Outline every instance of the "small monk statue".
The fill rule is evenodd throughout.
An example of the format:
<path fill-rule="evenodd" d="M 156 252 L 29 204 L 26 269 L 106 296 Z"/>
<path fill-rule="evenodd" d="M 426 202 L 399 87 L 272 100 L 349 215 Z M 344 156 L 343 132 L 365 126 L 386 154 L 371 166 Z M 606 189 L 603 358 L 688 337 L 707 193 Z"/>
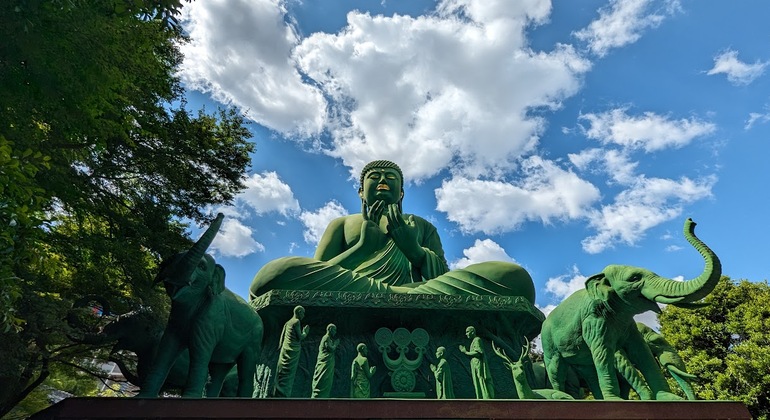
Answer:
<path fill-rule="evenodd" d="M 432 364 L 431 363 L 430 368 L 435 377 L 437 399 L 455 399 L 451 371 L 448 361 L 445 359 L 445 353 L 446 349 L 443 347 L 438 347 L 435 354 L 438 361 L 436 365 Z"/>
<path fill-rule="evenodd" d="M 475 327 L 469 326 L 466 330 L 466 337 L 471 339 L 471 344 L 469 349 L 462 345 L 459 346 L 460 351 L 471 358 L 470 364 L 472 379 L 477 399 L 494 399 L 494 387 L 485 352 L 483 347 L 481 338 L 476 335 Z"/>
<path fill-rule="evenodd" d="M 368 349 L 365 343 L 359 343 L 356 348 L 357 350 L 357 355 L 353 361 L 351 367 L 351 387 L 350 398 L 371 398 L 370 380 L 376 370 L 376 366 L 370 367 L 369 362 L 367 357 L 368 353 Z"/>
<path fill-rule="evenodd" d="M 276 370 L 275 385 L 273 393 L 273 397 L 291 397 L 294 381 L 299 363 L 301 346 L 301 341 L 304 340 L 309 332 L 309 326 L 301 327 L 301 321 L 305 315 L 305 309 L 301 306 L 296 306 L 293 311 L 293 317 L 284 324 L 279 344 L 279 355 Z"/>
<path fill-rule="evenodd" d="M 522 296 L 534 305 L 535 291 L 531 276 L 521 266 L 507 262 L 487 262 L 471 265 L 463 269 L 449 270 L 437 230 L 431 223 L 419 216 L 403 213 L 402 204 L 404 195 L 402 170 L 395 163 L 384 160 L 369 162 L 361 171 L 359 194 L 362 212 L 334 219 L 328 226 L 318 245 L 314 258 L 298 257 L 284 257 L 267 263 L 256 275 L 250 287 L 250 298 L 253 299 L 273 289 L 339 291 L 357 292 L 468 295 Z"/>
<path fill-rule="evenodd" d="M 328 324 L 325 335 L 323 336 L 319 345 L 319 350 L 312 380 L 311 387 L 312 389 L 311 398 L 330 398 L 335 368 L 335 353 L 340 341 L 336 337 L 337 329 L 335 324 Z"/>

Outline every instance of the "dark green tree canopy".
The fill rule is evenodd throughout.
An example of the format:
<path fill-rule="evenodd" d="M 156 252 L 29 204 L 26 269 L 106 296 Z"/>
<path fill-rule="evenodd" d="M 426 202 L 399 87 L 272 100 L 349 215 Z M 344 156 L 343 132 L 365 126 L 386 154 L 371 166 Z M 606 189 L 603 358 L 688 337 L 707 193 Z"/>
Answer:
<path fill-rule="evenodd" d="M 677 349 L 687 365 L 688 371 L 699 376 L 703 381 L 693 384 L 697 395 L 701 399 L 739 400 L 745 402 L 754 418 L 765 419 L 770 417 L 770 332 L 770 287 L 767 282 L 733 281 L 724 275 L 715 290 L 704 299 L 708 306 L 694 310 L 683 309 L 670 306 L 666 307 L 660 316 L 661 332 Z"/>
<path fill-rule="evenodd" d="M 243 118 L 234 110 L 190 111 L 184 100 L 184 91 L 175 74 L 182 57 L 177 46 L 186 41 L 176 21 L 182 1 L 107 0 L 98 2 L 81 0 L 7 0 L 0 3 L 0 132 L 0 353 L 10 356 L 0 372 L 0 417 L 43 382 L 54 365 L 82 365 L 83 355 L 93 350 L 72 340 L 78 333 L 65 321 L 75 300 L 86 294 L 106 295 L 117 313 L 143 307 L 163 308 L 167 304 L 161 290 L 153 286 L 152 280 L 159 258 L 190 246 L 185 220 L 203 223 L 211 217 L 204 209 L 230 202 L 241 187 L 253 150 Z"/>

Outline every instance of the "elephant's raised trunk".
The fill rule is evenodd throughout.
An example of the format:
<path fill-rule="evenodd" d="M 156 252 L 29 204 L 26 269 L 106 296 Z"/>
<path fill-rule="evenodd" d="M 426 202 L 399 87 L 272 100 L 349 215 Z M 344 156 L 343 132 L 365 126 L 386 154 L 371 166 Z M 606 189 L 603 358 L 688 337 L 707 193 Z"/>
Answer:
<path fill-rule="evenodd" d="M 721 276 L 722 270 L 720 261 L 714 252 L 699 239 L 695 236 L 694 229 L 697 224 L 690 219 L 686 219 L 684 226 L 684 236 L 688 241 L 703 257 L 705 261 L 704 271 L 697 277 L 691 280 L 682 282 L 664 278 L 657 278 L 650 281 L 643 289 L 645 295 L 658 302 L 668 304 L 684 304 L 697 301 L 709 294 L 717 284 Z"/>
<path fill-rule="evenodd" d="M 168 283 L 177 284 L 184 284 L 190 281 L 189 279 L 220 229 L 224 215 L 220 212 L 215 219 L 195 244 L 168 267 L 164 271 L 163 275 Z"/>

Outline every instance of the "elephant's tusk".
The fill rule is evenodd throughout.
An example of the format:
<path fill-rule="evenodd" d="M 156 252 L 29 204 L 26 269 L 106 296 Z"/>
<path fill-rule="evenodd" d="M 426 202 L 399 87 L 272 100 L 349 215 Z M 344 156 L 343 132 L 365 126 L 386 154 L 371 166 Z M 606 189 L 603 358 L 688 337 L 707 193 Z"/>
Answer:
<path fill-rule="evenodd" d="M 658 295 L 654 297 L 654 301 L 665 304 L 672 304 L 676 305 L 681 302 L 685 298 L 683 297 L 671 297 Z"/>
<path fill-rule="evenodd" d="M 668 371 L 673 374 L 675 374 L 679 376 L 684 379 L 691 381 L 699 381 L 700 379 L 699 377 L 695 375 L 682 370 L 675 366 L 671 364 L 669 364 L 665 366 Z"/>

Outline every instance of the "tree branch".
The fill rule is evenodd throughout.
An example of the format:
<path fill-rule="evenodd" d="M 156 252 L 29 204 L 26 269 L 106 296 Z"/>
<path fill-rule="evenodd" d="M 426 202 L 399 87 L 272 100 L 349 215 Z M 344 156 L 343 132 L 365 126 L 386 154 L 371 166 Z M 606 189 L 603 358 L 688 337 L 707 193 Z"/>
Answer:
<path fill-rule="evenodd" d="M 8 401 L 5 406 L 0 406 L 0 419 L 9 412 L 18 404 L 22 401 L 50 375 L 48 358 L 43 357 L 40 374 L 36 380 L 31 383 L 22 391 L 13 398 Z"/>

